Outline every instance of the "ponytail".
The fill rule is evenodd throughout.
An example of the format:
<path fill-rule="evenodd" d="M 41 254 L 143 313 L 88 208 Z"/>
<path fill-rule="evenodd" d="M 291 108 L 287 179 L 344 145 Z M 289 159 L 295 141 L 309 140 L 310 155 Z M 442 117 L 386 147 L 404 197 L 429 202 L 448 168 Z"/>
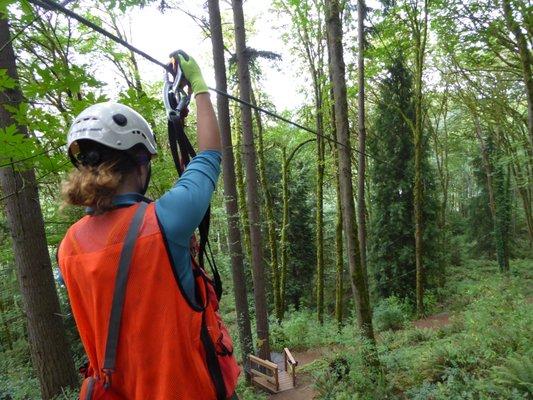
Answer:
<path fill-rule="evenodd" d="M 113 199 L 125 174 L 116 168 L 117 161 L 111 161 L 102 163 L 96 166 L 85 166 L 81 165 L 70 173 L 67 179 L 62 186 L 62 192 L 64 203 L 70 205 L 90 207 L 94 209 L 94 214 L 100 214 L 113 209 Z"/>

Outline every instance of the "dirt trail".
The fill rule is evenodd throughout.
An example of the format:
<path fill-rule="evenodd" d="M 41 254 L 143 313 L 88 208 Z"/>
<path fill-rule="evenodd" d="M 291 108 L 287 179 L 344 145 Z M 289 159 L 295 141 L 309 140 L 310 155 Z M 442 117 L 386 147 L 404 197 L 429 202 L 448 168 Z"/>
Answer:
<path fill-rule="evenodd" d="M 315 393 L 312 387 L 313 384 L 312 377 L 308 374 L 301 373 L 297 375 L 297 384 L 295 389 L 290 390 L 269 396 L 269 400 L 313 400 Z M 438 329 L 450 324 L 450 315 L 446 312 L 442 312 L 413 322 L 413 325 L 417 328 L 421 329 L 425 328 L 432 329 Z M 298 366 L 301 367 L 309 364 L 316 360 L 321 358 L 331 351 L 331 349 L 325 348 L 319 349 L 311 349 L 301 352 L 293 352 L 294 357 L 298 362 Z"/>
<path fill-rule="evenodd" d="M 414 326 L 420 329 L 425 328 L 434 329 L 438 329 L 445 326 L 450 324 L 449 313 L 444 312 L 442 313 L 436 314 L 423 319 L 418 320 L 413 322 Z"/>
<path fill-rule="evenodd" d="M 296 388 L 273 395 L 268 396 L 270 400 L 309 400 L 313 399 L 315 394 L 312 385 L 313 383 L 312 378 L 309 374 L 297 373 L 297 381 Z M 301 352 L 292 352 L 293 355 L 298 362 L 298 368 L 302 367 L 309 364 L 318 359 L 322 358 L 326 352 L 331 351 L 328 349 L 311 349 Z"/>

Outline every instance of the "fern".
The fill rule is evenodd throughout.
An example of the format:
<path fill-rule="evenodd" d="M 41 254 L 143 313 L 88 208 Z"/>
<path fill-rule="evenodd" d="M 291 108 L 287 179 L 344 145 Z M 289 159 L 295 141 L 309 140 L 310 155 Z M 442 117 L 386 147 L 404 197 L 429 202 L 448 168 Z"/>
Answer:
<path fill-rule="evenodd" d="M 493 368 L 493 378 L 495 383 L 502 386 L 513 388 L 521 392 L 529 395 L 533 395 L 533 360 L 530 355 L 516 355 L 516 356 L 509 358 L 504 365 Z"/>

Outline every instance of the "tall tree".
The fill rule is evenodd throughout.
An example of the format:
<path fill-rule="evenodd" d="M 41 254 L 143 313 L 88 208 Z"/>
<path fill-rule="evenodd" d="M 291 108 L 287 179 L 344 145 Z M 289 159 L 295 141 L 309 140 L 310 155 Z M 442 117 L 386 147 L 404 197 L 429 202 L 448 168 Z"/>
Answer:
<path fill-rule="evenodd" d="M 217 95 L 217 108 L 222 147 L 223 159 L 222 167 L 223 171 L 225 202 L 228 222 L 228 237 L 231 262 L 237 321 L 243 361 L 245 363 L 247 359 L 247 355 L 253 353 L 253 344 L 247 296 L 246 281 L 244 270 L 244 258 L 239 223 L 239 215 L 238 198 L 234 163 L 229 106 L 228 99 L 224 96 Z M 224 43 L 219 4 L 219 0 L 209 0 L 208 2 L 211 36 L 216 85 L 217 89 L 223 92 L 227 92 L 227 82 L 224 52 Z"/>
<path fill-rule="evenodd" d="M 233 107 L 233 116 L 232 120 L 233 124 L 233 131 L 235 135 L 235 145 L 237 150 L 235 154 L 235 167 L 237 191 L 238 198 L 239 214 L 241 224 L 243 240 L 244 260 L 245 264 L 247 261 L 251 266 L 252 253 L 250 239 L 250 229 L 248 215 L 248 210 L 246 198 L 246 193 L 242 155 L 242 130 L 241 115 L 239 107 L 236 102 Z M 238 96 L 238 93 L 233 94 Z"/>
<path fill-rule="evenodd" d="M 241 103 L 241 113 L 243 132 L 243 152 L 246 171 L 246 185 L 250 230 L 250 235 L 252 254 L 252 264 L 254 288 L 254 294 L 256 317 L 256 326 L 259 356 L 264 359 L 270 359 L 268 313 L 266 298 L 261 230 L 260 222 L 259 195 L 257 186 L 258 178 L 256 167 L 256 154 L 254 142 L 252 114 L 250 107 Z M 240 94 L 242 99 L 249 103 L 251 99 L 251 86 L 246 38 L 242 0 L 232 0 L 236 47 L 237 64 Z"/>
<path fill-rule="evenodd" d="M 414 120 L 411 124 L 414 140 L 414 195 L 415 243 L 416 281 L 416 302 L 417 312 L 420 316 L 424 314 L 424 290 L 425 274 L 423 262 L 423 225 L 422 210 L 423 192 L 422 171 L 424 115 L 423 104 L 423 75 L 425 64 L 425 60 L 428 31 L 428 9 L 430 0 L 423 0 L 421 5 L 417 0 L 406 5 L 405 9 L 412 37 L 414 44 L 413 48 L 414 56 Z"/>
<path fill-rule="evenodd" d="M 336 214 L 335 237 L 336 266 L 335 293 L 335 315 L 338 328 L 342 327 L 343 319 L 343 303 L 344 269 L 343 238 L 343 226 L 342 203 L 340 187 L 340 174 L 336 172 Z M 335 166 L 338 172 L 339 169 L 337 153 L 335 150 Z"/>
<path fill-rule="evenodd" d="M 335 108 L 335 117 L 339 157 L 340 189 L 341 187 L 343 221 L 350 272 L 350 280 L 355 301 L 358 323 L 365 337 L 374 342 L 374 336 L 372 322 L 372 314 L 366 277 L 360 261 L 357 225 L 353 193 L 351 163 L 351 152 L 349 131 L 347 97 L 346 90 L 345 69 L 342 38 L 343 34 L 342 25 L 340 17 L 340 8 L 338 0 L 326 0 L 326 24 L 330 61 Z"/>
<path fill-rule="evenodd" d="M 502 272 L 509 272 L 509 247 L 508 243 L 509 219 L 509 205 L 507 199 L 503 173 L 497 154 L 495 150 L 494 135 L 490 134 L 485 138 L 483 134 L 481 123 L 473 105 L 469 107 L 472 110 L 476 135 L 480 147 L 481 157 L 486 179 L 486 186 L 488 195 L 489 207 L 493 221 L 493 236 L 495 244 L 498 263 Z"/>
<path fill-rule="evenodd" d="M 283 319 L 287 301 L 286 300 L 287 275 L 288 263 L 289 247 L 288 238 L 290 221 L 289 223 L 289 189 L 290 163 L 299 150 L 306 144 L 316 140 L 314 139 L 309 139 L 299 144 L 287 155 L 287 150 L 286 146 L 282 146 L 282 213 L 282 225 L 280 242 L 281 252 L 280 281 L 281 314 L 279 320 Z M 300 213 L 300 220 L 302 216 Z"/>
<path fill-rule="evenodd" d="M 416 280 L 415 275 L 413 223 L 413 167 L 412 163 L 414 154 L 412 132 L 408 123 L 414 116 L 412 85 L 412 76 L 407 69 L 403 57 L 399 55 L 386 70 L 386 76 L 381 85 L 373 127 L 376 134 L 369 137 L 369 148 L 372 154 L 379 154 L 386 162 L 375 161 L 372 165 L 370 173 L 373 188 L 371 197 L 372 215 L 370 222 L 371 236 L 380 240 L 373 240 L 369 248 L 369 260 L 372 264 L 378 295 L 382 297 L 396 296 L 411 299 L 415 292 Z"/>
<path fill-rule="evenodd" d="M 532 34 L 531 21 L 531 15 L 521 15 L 527 26 L 525 30 L 520 26 L 513 14 L 512 2 L 509 0 L 502 0 L 502 5 L 503 13 L 507 29 L 512 32 L 516 41 L 515 45 L 519 53 L 523 79 L 526 93 L 527 103 L 528 125 L 530 145 L 533 146 L 533 76 L 532 72 L 533 58 L 531 47 Z M 531 13 L 531 3 L 529 7 L 522 4 L 522 9 L 528 9 Z M 527 38 L 527 34 L 529 37 L 529 46 Z"/>
<path fill-rule="evenodd" d="M 278 246 L 276 228 L 276 224 L 274 218 L 274 208 L 272 195 L 266 171 L 263 122 L 259 111 L 254 108 L 254 112 L 257 129 L 257 143 L 258 163 L 261 191 L 263 195 L 265 213 L 267 228 L 268 241 L 270 252 L 270 267 L 272 278 L 272 282 L 274 298 L 274 308 L 277 321 L 281 322 L 283 311 L 282 313 L 281 285 L 280 270 L 278 258 Z M 258 105 L 253 89 L 251 95 L 252 104 Z"/>
<path fill-rule="evenodd" d="M 276 3 L 280 8 L 291 16 L 297 39 L 297 50 L 305 61 L 311 77 L 313 87 L 315 123 L 317 132 L 316 149 L 317 160 L 316 187 L 316 211 L 315 220 L 316 234 L 315 238 L 316 244 L 316 286 L 317 318 L 319 322 L 323 324 L 324 308 L 324 278 L 325 274 L 324 249 L 324 182 L 325 160 L 325 141 L 324 136 L 325 128 L 324 117 L 325 65 L 324 61 L 326 48 L 323 12 L 324 5 L 322 0 L 309 0 L 289 1 L 281 0 Z"/>
<path fill-rule="evenodd" d="M 35 174 L 33 168 L 17 170 L 12 165 L 0 169 L 0 183 L 3 193 L 7 195 L 5 208 L 9 227 L 12 235 L 13 249 L 20 289 L 27 320 L 28 337 L 33 364 L 39 379 L 43 399 L 50 399 L 61 393 L 63 388 L 76 386 L 78 382 L 74 366 L 61 317 L 60 306 L 55 287 L 50 258 L 48 251 Z M 0 70 L 7 71 L 7 76 L 11 84 L 3 90 L 0 108 L 0 129 L 15 128 L 21 135 L 28 136 L 27 128 L 16 123 L 9 110 L 18 109 L 22 102 L 22 94 L 18 84 L 18 77 L 14 52 L 10 40 L 9 26 L 6 17 L 5 7 L 0 14 L 0 43 L 8 43 L 0 52 Z"/>
<path fill-rule="evenodd" d="M 335 313 L 338 329 L 342 328 L 343 318 L 344 275 L 344 257 L 342 199 L 340 184 L 339 153 L 338 148 L 334 147 L 332 149 L 334 160 L 336 204 L 335 242 L 336 273 L 335 286 Z M 335 111 L 335 105 L 333 87 L 331 83 L 333 81 L 332 68 L 328 68 L 328 74 L 330 83 L 329 87 L 330 117 L 331 132 L 333 138 L 337 138 L 337 133 Z M 328 57 L 331 58 L 330 48 L 328 46 Z"/>
<path fill-rule="evenodd" d="M 364 24 L 366 9 L 365 0 L 357 0 L 358 29 L 358 91 L 358 129 L 359 145 L 358 174 L 358 197 L 359 239 L 361 263 L 363 270 L 367 271 L 366 262 L 366 217 L 365 194 L 365 184 L 366 162 L 365 155 L 366 149 L 365 112 L 365 86 L 364 55 L 365 43 Z"/>

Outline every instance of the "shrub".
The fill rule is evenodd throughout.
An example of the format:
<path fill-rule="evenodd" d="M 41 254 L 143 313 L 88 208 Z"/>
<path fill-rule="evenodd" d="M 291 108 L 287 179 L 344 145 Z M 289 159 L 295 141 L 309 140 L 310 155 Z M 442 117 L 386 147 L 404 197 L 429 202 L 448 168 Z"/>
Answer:
<path fill-rule="evenodd" d="M 384 375 L 379 371 L 374 368 L 367 365 L 365 361 L 365 353 L 368 349 L 359 348 L 349 352 L 345 352 L 341 355 L 336 355 L 328 362 L 322 364 L 322 368 L 314 373 L 315 382 L 314 387 L 317 399 L 332 400 L 357 400 L 390 399 L 394 398 L 392 394 L 392 388 L 387 382 Z"/>
<path fill-rule="evenodd" d="M 409 313 L 407 305 L 394 296 L 381 300 L 374 309 L 373 316 L 375 327 L 378 331 L 394 330 L 398 330 L 403 328 L 406 318 Z"/>
<path fill-rule="evenodd" d="M 526 355 L 516 355 L 511 357 L 501 366 L 494 367 L 492 375 L 495 383 L 500 386 L 504 386 L 515 390 L 528 396 L 533 396 L 533 363 L 532 354 Z"/>

